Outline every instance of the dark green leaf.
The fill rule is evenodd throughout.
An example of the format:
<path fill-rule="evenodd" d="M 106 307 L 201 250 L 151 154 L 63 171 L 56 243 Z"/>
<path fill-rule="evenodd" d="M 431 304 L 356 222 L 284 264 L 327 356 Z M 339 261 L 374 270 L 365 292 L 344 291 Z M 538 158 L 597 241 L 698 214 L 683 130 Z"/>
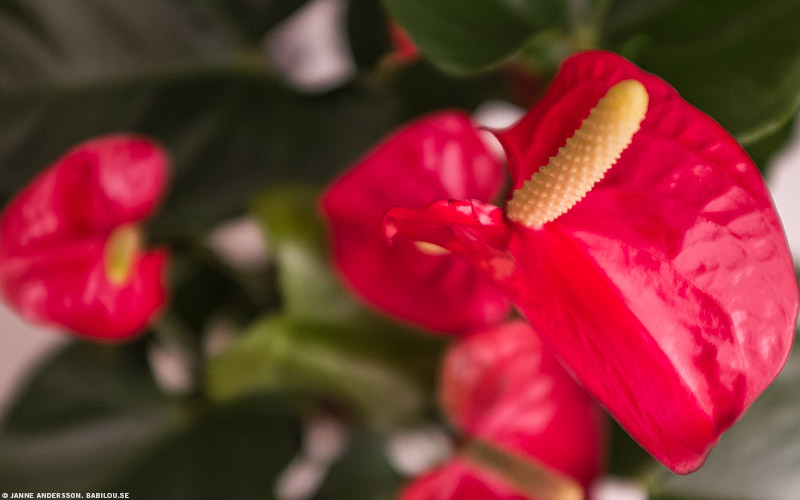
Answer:
<path fill-rule="evenodd" d="M 800 5 L 796 0 L 770 0 L 759 2 L 747 0 L 729 0 L 722 2 L 687 0 L 616 0 L 609 13 L 605 39 L 610 45 L 644 68 L 657 74 L 675 86 L 685 99 L 718 120 L 743 143 L 750 143 L 778 129 L 794 115 L 800 101 Z"/>
<path fill-rule="evenodd" d="M 43 367 L 29 385 L 8 416 L 0 435 L 0 485 L 11 491 L 62 492 L 110 491 L 129 492 L 132 498 L 216 499 L 220 498 L 271 499 L 275 479 L 299 448 L 299 425 L 276 400 L 252 400 L 233 407 L 210 407 L 200 402 L 171 400 L 161 395 L 150 377 L 141 342 L 125 347 L 109 347 L 74 343 Z"/>
<path fill-rule="evenodd" d="M 437 65 L 445 69 L 458 72 L 476 70 L 499 62 L 520 49 L 537 30 L 553 27 L 564 27 L 566 16 L 566 2 L 550 0 L 476 0 L 468 2 L 460 0 L 383 0 L 392 18 L 404 28 L 422 53 Z"/>
<path fill-rule="evenodd" d="M 271 27 L 305 1 L 301 0 L 138 0 L 134 2 L 118 0 L 6 0 L 0 6 L 0 88 L 11 89 L 33 84 L 47 87 L 54 82 L 80 83 L 176 68 L 231 59 L 250 50 L 252 44 Z"/>
<path fill-rule="evenodd" d="M 350 319 L 362 313 L 361 309 L 332 272 L 327 254 L 327 242 L 317 211 L 319 193 L 315 188 L 299 186 L 284 186 L 264 191 L 254 200 L 252 211 L 268 236 L 276 261 L 279 288 L 284 312 L 287 316 L 331 322 Z"/>
<path fill-rule="evenodd" d="M 265 31 L 301 2 L 295 0 L 251 1 L 144 0 L 134 3 L 118 0 L 34 0 L 27 2 L 13 0 L 0 4 L 0 202 L 4 202 L 35 174 L 75 144 L 95 135 L 127 131 L 149 134 L 165 144 L 176 161 L 168 200 L 155 224 L 159 233 L 188 232 L 243 210 L 247 199 L 265 184 L 299 179 L 320 182 L 355 158 L 391 126 L 394 107 L 385 97 L 355 86 L 318 97 L 306 97 L 272 82 L 260 46 L 253 39 L 254 30 Z"/>
<path fill-rule="evenodd" d="M 376 427 L 387 428 L 419 417 L 428 410 L 432 402 L 431 389 L 438 359 L 441 353 L 441 344 L 433 339 L 401 329 L 388 323 L 358 319 L 347 325 L 308 322 L 288 317 L 271 317 L 256 323 L 249 332 L 211 362 L 207 374 L 207 388 L 213 398 L 224 401 L 263 391 L 293 389 L 309 391 L 333 402 L 344 401 L 350 409 Z"/>
<path fill-rule="evenodd" d="M 766 175 L 776 154 L 786 148 L 793 133 L 796 120 L 790 120 L 784 126 L 769 134 L 747 145 L 746 150 L 758 167 L 762 174 Z"/>
<path fill-rule="evenodd" d="M 606 469 L 609 474 L 615 476 L 637 478 L 651 468 L 655 462 L 653 458 L 637 443 L 630 436 L 616 421 L 610 418 L 609 447 L 610 452 Z"/>
<path fill-rule="evenodd" d="M 173 155 L 175 163 L 171 188 L 165 205 L 155 222 L 159 233 L 182 233 L 242 211 L 248 198 L 270 183 L 297 181 L 321 182 L 355 158 L 390 127 L 394 106 L 384 98 L 355 87 L 338 90 L 329 95 L 313 98 L 293 93 L 257 75 L 232 68 L 147 80 L 56 90 L 0 92 L 0 195 L 5 200 L 37 172 L 69 148 L 88 137 L 123 130 L 145 133 L 162 141 Z"/>
<path fill-rule="evenodd" d="M 392 50 L 392 43 L 388 29 L 388 18 L 379 0 L 350 0 L 348 7 L 348 35 L 354 59 L 357 65 L 364 68 L 371 68 L 375 65 Z"/>
<path fill-rule="evenodd" d="M 740 422 L 724 435 L 704 466 L 697 472 L 688 476 L 677 476 L 662 470 L 653 481 L 656 498 L 702 498 L 736 500 L 794 500 L 800 490 L 800 407 L 800 355 L 796 351 L 774 384 L 759 398 Z"/>
<path fill-rule="evenodd" d="M 404 482 L 392 468 L 387 460 L 385 442 L 379 435 L 361 433 L 355 436 L 346 455 L 331 467 L 325 481 L 312 500 L 340 500 L 347 499 L 370 500 L 392 500 L 397 498 L 397 492 Z"/>

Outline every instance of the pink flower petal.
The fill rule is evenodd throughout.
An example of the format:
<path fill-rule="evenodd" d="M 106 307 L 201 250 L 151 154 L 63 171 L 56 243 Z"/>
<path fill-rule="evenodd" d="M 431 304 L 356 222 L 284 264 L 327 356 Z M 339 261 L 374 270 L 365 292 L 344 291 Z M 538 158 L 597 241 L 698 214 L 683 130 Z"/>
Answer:
<path fill-rule="evenodd" d="M 648 113 L 632 143 L 602 181 L 566 214 L 537 230 L 508 222 L 506 245 L 498 243 L 498 218 L 469 227 L 431 207 L 415 212 L 391 210 L 385 220 L 408 235 L 460 253 L 504 288 L 535 328 L 582 383 L 652 455 L 676 472 L 687 473 L 699 468 L 722 432 L 732 425 L 781 370 L 792 346 L 798 307 L 797 281 L 781 226 L 758 170 L 740 146 L 715 122 L 680 99 L 671 87 L 617 56 L 605 53 L 585 53 L 568 59 L 542 102 L 509 131 L 498 134 L 505 145 L 517 187 L 562 146 L 601 96 L 619 80 L 634 78 L 645 84 L 651 99 Z M 460 242 L 467 232 L 471 241 L 466 251 Z"/>
<path fill-rule="evenodd" d="M 400 500 L 529 500 L 504 481 L 501 477 L 490 471 L 482 469 L 466 460 L 460 458 L 453 460 L 418 479 L 403 490 L 400 496 Z"/>
<path fill-rule="evenodd" d="M 391 206 L 422 207 L 439 198 L 475 198 L 488 201 L 496 197 L 503 184 L 502 167 L 489 152 L 466 115 L 455 112 L 444 112 L 417 121 L 393 136 L 332 185 L 323 197 L 322 210 L 329 223 L 334 260 L 339 270 L 351 287 L 367 302 L 393 315 L 436 331 L 462 334 L 470 330 L 496 323 L 506 315 L 509 305 L 503 293 L 491 282 L 476 272 L 463 260 L 452 255 L 432 255 L 423 252 L 408 239 L 389 247 L 378 232 L 381 217 Z"/>
<path fill-rule="evenodd" d="M 515 322 L 490 329 L 462 341 L 446 355 L 441 384 L 441 396 L 446 414 L 467 436 L 487 442 L 522 457 L 530 457 L 575 479 L 586 487 L 602 470 L 605 453 L 605 420 L 602 411 L 549 353 L 527 323 Z"/>
<path fill-rule="evenodd" d="M 7 301 L 31 321 L 62 326 L 88 336 L 109 339 L 124 339 L 140 331 L 166 298 L 162 282 L 166 256 L 163 251 L 135 252 L 129 279 L 119 285 L 109 281 L 104 264 L 104 249 L 111 232 L 122 224 L 137 222 L 150 215 L 160 200 L 166 181 L 167 159 L 162 149 L 145 139 L 131 136 L 109 136 L 84 143 L 72 150 L 33 180 L 5 209 L 0 220 L 0 286 Z"/>

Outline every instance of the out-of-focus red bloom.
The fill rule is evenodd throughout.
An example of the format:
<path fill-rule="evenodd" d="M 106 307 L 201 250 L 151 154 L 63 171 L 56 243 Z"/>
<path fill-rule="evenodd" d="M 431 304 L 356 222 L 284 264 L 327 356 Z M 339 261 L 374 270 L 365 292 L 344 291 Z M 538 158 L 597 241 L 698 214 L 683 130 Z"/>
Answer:
<path fill-rule="evenodd" d="M 392 206 L 399 205 L 421 208 L 439 198 L 462 197 L 490 201 L 500 193 L 504 179 L 503 168 L 487 149 L 467 115 L 456 112 L 443 112 L 416 121 L 400 131 L 364 158 L 361 162 L 332 184 L 322 199 L 322 210 L 329 223 L 334 258 L 339 271 L 356 292 L 368 302 L 389 313 L 439 332 L 462 333 L 496 323 L 507 314 L 509 306 L 504 294 L 497 286 L 462 259 L 430 245 L 426 248 L 411 241 L 401 241 L 388 247 L 379 232 L 381 216 Z"/>
<path fill-rule="evenodd" d="M 442 406 L 452 423 L 470 440 L 478 440 L 537 468 L 543 468 L 574 480 L 585 488 L 601 473 L 605 452 L 605 421 L 603 413 L 590 397 L 581 389 L 546 350 L 529 325 L 515 321 L 466 338 L 449 352 L 445 360 L 441 383 Z M 530 497 L 523 484 L 514 484 L 514 477 L 504 477 L 502 471 L 492 470 L 466 452 L 415 482 L 403 494 L 403 500 L 523 499 Z"/>
<path fill-rule="evenodd" d="M 499 135 L 506 148 L 516 191 L 555 154 L 612 86 L 626 79 L 641 82 L 649 95 L 649 108 L 629 146 L 597 185 L 565 213 L 550 222 L 530 227 L 511 220 L 501 209 L 477 201 L 439 201 L 422 210 L 392 209 L 384 220 L 388 237 L 399 232 L 416 241 L 427 241 L 464 256 L 506 290 L 537 331 L 575 375 L 645 449 L 676 473 L 687 473 L 699 468 L 723 431 L 732 425 L 782 369 L 791 348 L 798 309 L 797 284 L 785 237 L 766 188 L 752 160 L 720 125 L 681 99 L 672 87 L 611 53 L 583 53 L 567 60 L 544 99 L 515 126 Z"/>
<path fill-rule="evenodd" d="M 166 260 L 165 250 L 142 250 L 135 224 L 150 216 L 160 199 L 166 183 L 167 160 L 163 151 L 149 140 L 138 137 L 120 135 L 96 139 L 77 146 L 40 174 L 9 203 L 0 219 L 0 286 L 5 299 L 27 319 L 44 324 L 61 326 L 87 336 L 111 340 L 122 340 L 139 333 L 165 300 L 162 276 Z"/>
<path fill-rule="evenodd" d="M 409 36 L 403 29 L 393 22 L 388 22 L 388 32 L 393 45 L 393 51 L 387 56 L 390 61 L 401 63 L 409 63 L 413 62 L 419 58 L 419 52 L 416 46 L 414 45 Z"/>

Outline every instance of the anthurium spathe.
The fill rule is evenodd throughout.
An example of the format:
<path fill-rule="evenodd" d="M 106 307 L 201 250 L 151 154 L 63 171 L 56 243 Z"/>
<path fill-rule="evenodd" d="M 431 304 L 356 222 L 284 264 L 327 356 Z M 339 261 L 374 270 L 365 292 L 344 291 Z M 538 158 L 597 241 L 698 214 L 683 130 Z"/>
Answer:
<path fill-rule="evenodd" d="M 397 205 L 420 208 L 440 198 L 469 198 L 490 201 L 499 194 L 505 180 L 502 165 L 489 151 L 468 116 L 459 112 L 442 112 L 421 119 L 407 126 L 374 150 L 343 176 L 332 184 L 322 198 L 322 210 L 329 226 L 335 263 L 342 276 L 365 301 L 386 312 L 436 331 L 460 334 L 498 322 L 506 315 L 509 305 L 504 293 L 490 280 L 478 273 L 464 260 L 438 247 L 406 241 L 388 247 L 379 232 L 381 216 L 391 207 Z"/>
<path fill-rule="evenodd" d="M 457 457 L 414 483 L 404 492 L 403 500 L 523 499 L 576 498 L 567 493 L 580 493 L 601 473 L 605 452 L 605 418 L 599 407 L 573 380 L 545 348 L 528 324 L 518 321 L 492 328 L 461 341 L 446 356 L 440 384 L 441 403 L 446 415 L 464 439 L 463 448 Z"/>
<path fill-rule="evenodd" d="M 781 225 L 759 173 L 748 155 L 720 125 L 681 99 L 672 87 L 614 54 L 591 51 L 567 59 L 544 99 L 511 129 L 498 134 L 506 149 L 514 185 L 506 211 L 478 201 L 439 201 L 422 210 L 394 209 L 384 218 L 387 235 L 404 234 L 409 240 L 430 242 L 464 256 L 506 290 L 545 341 L 574 374 L 644 448 L 673 471 L 686 474 L 698 468 L 722 433 L 732 425 L 782 369 L 791 348 L 798 309 L 797 283 Z"/>
<path fill-rule="evenodd" d="M 111 340 L 125 339 L 140 332 L 166 299 L 162 279 L 166 257 L 165 250 L 143 250 L 137 224 L 153 213 L 164 191 L 167 172 L 167 159 L 160 147 L 141 137 L 119 135 L 100 138 L 83 143 L 67 153 L 39 175 L 8 204 L 0 219 L 0 286 L 5 299 L 26 318 L 37 323 L 63 327 L 86 336 Z"/>

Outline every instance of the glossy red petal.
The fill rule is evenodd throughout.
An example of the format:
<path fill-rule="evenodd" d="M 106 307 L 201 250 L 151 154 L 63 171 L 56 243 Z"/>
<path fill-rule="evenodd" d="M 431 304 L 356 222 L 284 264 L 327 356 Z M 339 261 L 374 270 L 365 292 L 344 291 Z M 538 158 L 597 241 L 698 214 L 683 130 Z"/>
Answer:
<path fill-rule="evenodd" d="M 439 198 L 475 198 L 487 201 L 496 197 L 503 184 L 502 167 L 487 149 L 467 115 L 455 112 L 444 112 L 414 122 L 389 139 L 333 184 L 322 198 L 322 210 L 329 224 L 334 260 L 343 277 L 365 301 L 393 315 L 437 331 L 459 333 L 496 323 L 508 313 L 508 302 L 500 290 L 461 259 L 452 255 L 431 255 L 423 252 L 408 239 L 390 246 L 379 236 L 380 219 L 391 206 L 422 207 Z"/>
<path fill-rule="evenodd" d="M 446 356 L 441 382 L 442 405 L 451 421 L 469 437 L 484 441 L 522 457 L 529 457 L 575 479 L 586 486 L 601 473 L 605 454 L 605 421 L 603 412 L 550 354 L 527 323 L 517 322 L 503 325 L 475 335 L 459 343 Z"/>
<path fill-rule="evenodd" d="M 610 172 L 575 208 L 543 230 L 522 236 L 514 253 L 525 279 L 515 285 L 517 301 L 577 375 L 631 433 L 660 460 L 678 472 L 689 472 L 700 466 L 720 434 L 732 424 L 775 377 L 791 350 L 798 305 L 797 285 L 782 229 L 764 184 L 754 164 L 731 136 L 715 122 L 682 100 L 670 86 L 620 58 L 606 53 L 587 53 L 567 61 L 543 103 L 502 138 L 525 176 L 547 160 L 577 121 L 583 118 L 606 90 L 622 79 L 634 78 L 644 83 L 650 95 L 648 114 L 633 142 Z M 572 318 L 553 312 L 568 302 Z M 586 347 L 600 359 L 587 362 Z M 561 331 L 567 326 L 575 338 L 567 339 Z"/>
<path fill-rule="evenodd" d="M 669 85 L 613 54 L 587 53 L 568 59 L 544 100 L 512 129 L 500 135 L 515 171 L 517 186 L 557 151 L 608 88 L 624 78 L 644 82 L 650 96 L 650 108 L 638 134 L 608 175 L 570 211 L 537 231 L 510 222 L 508 244 L 499 247 L 482 229 L 469 232 L 475 239 L 467 253 L 442 234 L 463 226 L 440 216 L 441 227 L 432 232 L 431 211 L 404 214 L 405 231 L 417 238 L 422 227 L 435 243 L 459 252 L 502 284 L 539 333 L 580 381 L 652 455 L 676 472 L 685 473 L 698 469 L 722 432 L 733 424 L 773 379 L 784 364 L 793 342 L 798 308 L 797 282 L 783 232 L 761 177 L 746 153 L 717 123 L 683 101 Z M 493 264 L 497 254 L 505 255 L 501 274 Z"/>
<path fill-rule="evenodd" d="M 121 135 L 106 137 L 87 142 L 75 148 L 38 176 L 9 203 L 0 219 L 0 285 L 7 301 L 30 320 L 44 324 L 59 325 L 89 336 L 111 339 L 121 339 L 139 332 L 164 301 L 163 276 L 166 255 L 161 251 L 135 254 L 130 279 L 120 286 L 109 282 L 102 258 L 108 236 L 118 225 L 140 221 L 150 215 L 161 198 L 165 186 L 167 163 L 166 156 L 158 146 L 143 138 Z"/>
<path fill-rule="evenodd" d="M 530 500 L 510 486 L 501 478 L 490 471 L 481 468 L 463 459 L 454 459 L 443 466 L 423 476 L 404 489 L 398 497 L 402 500 Z"/>

